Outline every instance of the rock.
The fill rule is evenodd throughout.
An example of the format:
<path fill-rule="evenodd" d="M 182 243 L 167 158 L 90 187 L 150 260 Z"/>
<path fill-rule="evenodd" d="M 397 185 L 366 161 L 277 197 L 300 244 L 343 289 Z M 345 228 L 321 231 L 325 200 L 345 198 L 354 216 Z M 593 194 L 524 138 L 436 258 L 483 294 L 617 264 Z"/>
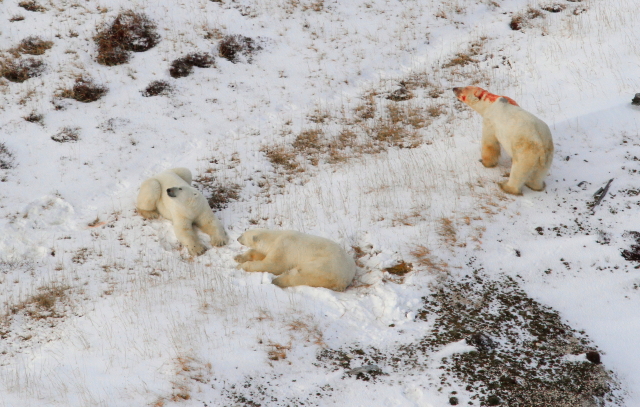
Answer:
<path fill-rule="evenodd" d="M 466 339 L 467 344 L 476 347 L 480 351 L 487 351 L 492 349 L 496 349 L 497 345 L 493 339 L 486 334 L 482 332 L 478 332 L 467 338 Z"/>
<path fill-rule="evenodd" d="M 636 93 L 634 97 L 631 102 L 633 106 L 634 105 L 640 105 L 640 93 Z"/>
<path fill-rule="evenodd" d="M 586 352 L 586 356 L 587 360 L 595 364 L 601 364 L 600 356 L 599 352 L 595 351 L 588 351 L 590 352 Z"/>
<path fill-rule="evenodd" d="M 490 406 L 495 406 L 500 405 L 501 401 L 499 397 L 495 395 L 494 395 L 487 397 L 487 405 Z"/>
<path fill-rule="evenodd" d="M 356 375 L 362 373 L 382 373 L 382 371 L 380 367 L 376 365 L 365 365 L 360 367 L 352 369 L 346 372 L 347 374 L 352 375 Z"/>
<path fill-rule="evenodd" d="M 450 405 L 458 405 L 459 403 L 458 398 L 456 397 L 450 397 L 449 402 Z"/>

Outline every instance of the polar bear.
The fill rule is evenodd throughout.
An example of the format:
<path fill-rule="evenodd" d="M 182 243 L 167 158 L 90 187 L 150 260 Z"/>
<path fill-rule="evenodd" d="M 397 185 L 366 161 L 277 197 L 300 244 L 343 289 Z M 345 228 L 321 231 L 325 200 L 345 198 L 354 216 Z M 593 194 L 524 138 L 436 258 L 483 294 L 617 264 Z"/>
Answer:
<path fill-rule="evenodd" d="M 320 237 L 289 230 L 277 230 L 255 229 L 244 232 L 238 239 L 240 243 L 252 249 L 235 257 L 236 262 L 240 263 L 239 267 L 249 272 L 268 272 L 279 276 L 272 281 L 279 287 L 288 287 L 302 285 L 327 288 L 337 291 L 344 291 L 354 278 L 356 269 L 354 259 L 346 253 L 344 249 L 330 240 Z"/>
<path fill-rule="evenodd" d="M 476 111 L 483 117 L 482 143 L 481 162 L 486 167 L 492 167 L 497 166 L 501 145 L 512 158 L 512 164 L 509 179 L 498 184 L 504 192 L 516 195 L 522 195 L 522 186 L 525 185 L 535 191 L 542 191 L 545 187 L 544 179 L 548 172 L 552 162 L 554 151 L 554 147 L 551 133 L 547 124 L 532 114 L 519 107 L 515 101 L 507 97 L 492 94 L 481 88 L 473 86 L 469 86 L 462 88 L 453 88 L 456 97 Z"/>
<path fill-rule="evenodd" d="M 194 226 L 210 236 L 212 246 L 222 246 L 228 242 L 228 237 L 222 225 L 212 211 L 203 195 L 197 190 L 191 186 L 192 176 L 190 170 L 186 168 L 173 168 L 165 171 L 144 181 L 141 186 L 136 205 L 138 211 L 145 219 L 155 219 L 160 215 L 165 218 L 172 221 L 177 238 L 183 246 L 187 247 L 190 255 L 200 255 L 206 251 L 206 247 L 199 241 Z"/>

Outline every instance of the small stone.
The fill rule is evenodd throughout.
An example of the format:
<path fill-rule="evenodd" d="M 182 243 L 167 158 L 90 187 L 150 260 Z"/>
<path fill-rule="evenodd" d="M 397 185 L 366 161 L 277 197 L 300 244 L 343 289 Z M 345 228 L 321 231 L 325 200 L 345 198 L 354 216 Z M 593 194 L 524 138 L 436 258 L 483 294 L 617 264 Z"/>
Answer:
<path fill-rule="evenodd" d="M 467 344 L 474 346 L 480 351 L 487 351 L 491 349 L 496 349 L 497 345 L 493 339 L 486 334 L 482 332 L 478 332 L 467 338 L 466 339 Z"/>
<path fill-rule="evenodd" d="M 487 405 L 491 406 L 495 406 L 499 405 L 501 401 L 499 397 L 495 395 L 494 395 L 487 397 Z"/>
<path fill-rule="evenodd" d="M 456 397 L 450 397 L 449 402 L 450 405 L 458 405 L 459 403 L 458 398 Z"/>
<path fill-rule="evenodd" d="M 587 360 L 595 364 L 601 364 L 600 356 L 599 352 L 595 351 L 590 351 L 586 353 L 586 356 Z"/>
<path fill-rule="evenodd" d="M 640 93 L 636 93 L 634 97 L 631 102 L 633 106 L 634 105 L 640 105 Z"/>

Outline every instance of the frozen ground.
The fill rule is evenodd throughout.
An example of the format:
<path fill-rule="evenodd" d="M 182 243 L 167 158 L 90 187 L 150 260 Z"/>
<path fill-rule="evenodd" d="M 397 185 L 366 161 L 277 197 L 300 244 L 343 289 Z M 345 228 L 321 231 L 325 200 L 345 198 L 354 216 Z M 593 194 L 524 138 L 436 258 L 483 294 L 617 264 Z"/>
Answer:
<path fill-rule="evenodd" d="M 640 357 L 635 349 L 640 332 L 640 270 L 622 256 L 638 244 L 640 182 L 640 110 L 629 102 L 640 89 L 640 12 L 634 1 L 419 1 L 240 0 L 206 1 L 39 1 L 40 11 L 30 11 L 13 0 L 0 2 L 0 61 L 8 61 L 21 39 L 34 35 L 53 42 L 51 49 L 33 58 L 45 62 L 43 74 L 20 83 L 0 79 L 0 141 L 7 150 L 0 155 L 9 168 L 0 170 L 0 300 L 3 305 L 0 335 L 0 406 L 255 406 L 259 405 L 384 406 L 445 406 L 456 396 L 460 405 L 487 405 L 491 394 L 527 387 L 528 375 L 508 368 L 499 389 L 487 387 L 481 372 L 474 385 L 464 369 L 481 370 L 474 355 L 498 354 L 534 368 L 539 354 L 558 361 L 561 369 L 582 369 L 612 385 L 607 400 L 545 405 L 640 405 Z M 507 156 L 497 168 L 485 169 L 479 162 L 480 117 L 454 99 L 451 88 L 471 83 L 508 96 L 550 124 L 557 147 L 545 193 L 525 190 L 523 197 L 505 196 L 495 184 L 510 168 Z M 238 271 L 232 258 L 244 249 L 234 239 L 251 227 L 290 228 L 335 239 L 357 257 L 360 267 L 355 284 L 343 293 L 305 287 L 282 290 L 270 284 L 271 275 Z M 134 212 L 138 185 L 151 174 L 180 165 L 191 169 L 205 192 L 237 188 L 238 196 L 217 213 L 231 234 L 231 243 L 192 259 L 180 248 L 168 220 L 146 221 Z M 118 67 L 99 65 L 93 36 L 126 7 L 146 14 L 158 26 L 159 44 Z M 263 48 L 249 61 L 231 62 L 217 56 L 218 43 L 227 34 L 249 35 Z M 55 97 L 82 74 L 109 88 L 106 96 L 90 104 Z M 170 62 L 191 52 L 213 52 L 217 65 L 178 79 L 169 77 Z M 153 80 L 167 80 L 174 88 L 169 95 L 142 97 L 141 92 Z M 519 335 L 512 344 L 498 310 L 512 306 Z M 526 20 L 521 30 L 510 30 L 511 18 L 531 7 L 542 15 Z M 482 341 L 466 343 L 470 329 L 493 337 L 498 349 L 488 351 Z M 77 128 L 78 142 L 58 143 L 50 138 L 66 127 Z M 607 197 L 592 211 L 593 193 L 613 178 Z M 475 306 L 482 319 L 454 320 L 462 308 Z M 604 365 L 593 366 L 579 352 L 597 348 Z M 410 273 L 400 277 L 384 270 L 403 262 L 413 264 Z M 538 352 L 548 333 L 567 342 Z M 390 100 L 403 83 L 414 97 L 404 101 Z M 309 144 L 299 143 L 301 134 L 316 134 Z M 285 155 L 285 166 L 274 160 L 273 150 Z M 542 317 L 551 325 L 528 329 Z M 34 123 L 23 119 L 32 113 L 43 117 Z M 536 340 L 526 332 L 547 332 Z"/>

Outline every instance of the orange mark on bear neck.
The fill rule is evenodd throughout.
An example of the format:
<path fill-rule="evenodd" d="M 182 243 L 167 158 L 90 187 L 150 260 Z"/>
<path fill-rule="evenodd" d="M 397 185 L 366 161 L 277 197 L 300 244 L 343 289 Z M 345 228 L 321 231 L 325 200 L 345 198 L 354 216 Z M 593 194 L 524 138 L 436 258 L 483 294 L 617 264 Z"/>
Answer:
<path fill-rule="evenodd" d="M 486 101 L 493 103 L 501 97 L 505 98 L 508 102 L 509 103 L 515 106 L 519 106 L 516 101 L 506 96 L 502 96 L 494 94 L 491 93 L 483 89 L 479 88 L 474 92 L 474 96 L 481 100 Z"/>

